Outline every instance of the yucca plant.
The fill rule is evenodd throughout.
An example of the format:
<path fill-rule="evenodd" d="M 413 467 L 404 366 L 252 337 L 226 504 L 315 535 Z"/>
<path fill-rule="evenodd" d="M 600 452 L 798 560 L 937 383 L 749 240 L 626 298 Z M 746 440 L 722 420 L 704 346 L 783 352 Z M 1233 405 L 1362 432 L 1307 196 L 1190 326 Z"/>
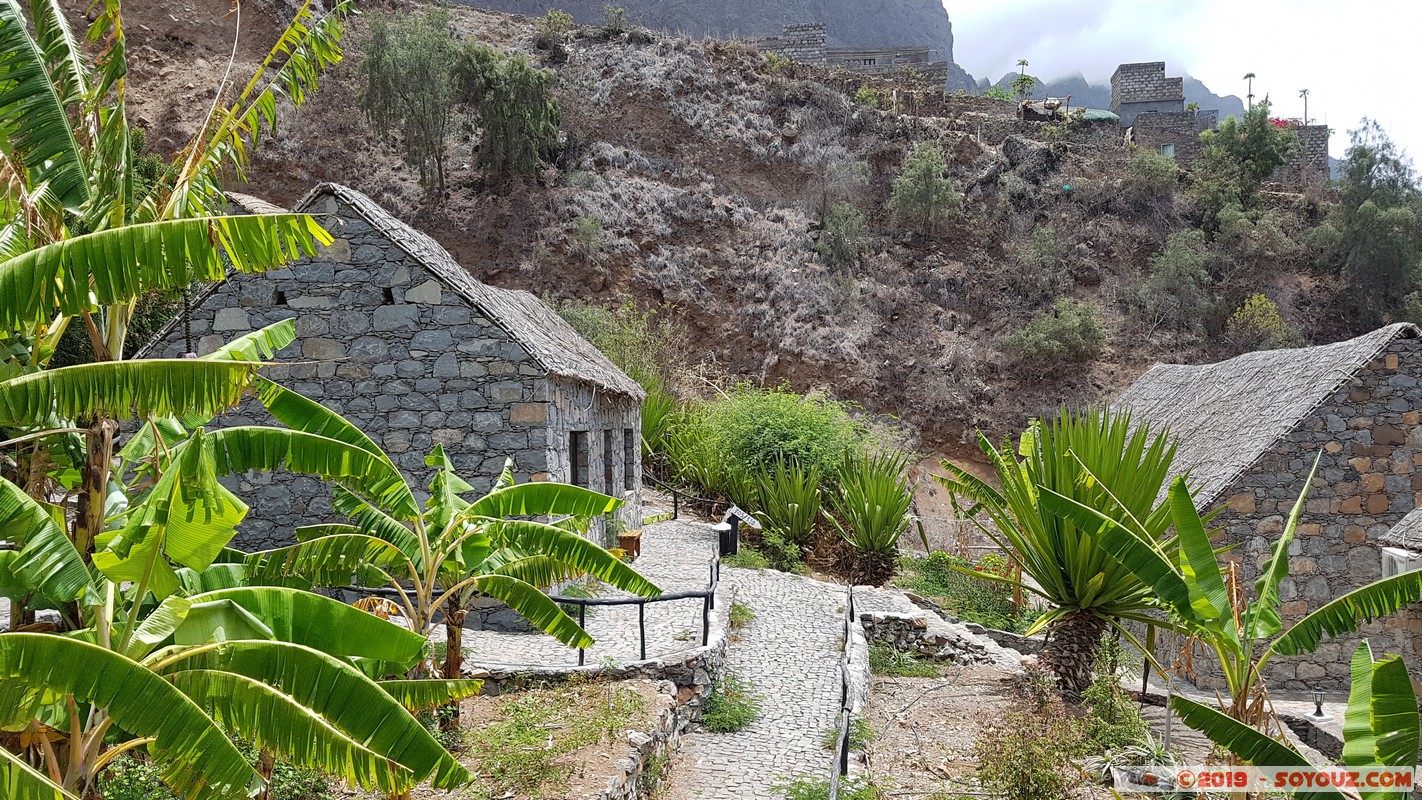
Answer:
<path fill-rule="evenodd" d="M 1028 631 L 1029 635 L 1045 628 L 1049 638 L 1040 655 L 1065 691 L 1080 692 L 1090 684 L 1097 649 L 1107 626 L 1114 627 L 1143 651 L 1147 650 L 1120 621 L 1129 620 L 1156 627 L 1161 621 L 1150 615 L 1156 597 L 1149 584 L 1125 567 L 1100 545 L 1099 523 L 1083 525 L 1074 516 L 1041 502 L 1047 492 L 1056 492 L 1087 508 L 1095 508 L 1139 522 L 1139 535 L 1165 554 L 1174 553 L 1174 538 L 1168 535 L 1170 511 L 1162 499 L 1176 448 L 1162 435 L 1157 435 L 1125 414 L 1099 409 L 1063 411 L 1051 422 L 1034 421 L 1021 435 L 1014 454 L 1006 445 L 1001 451 L 979 433 L 979 444 L 996 471 L 998 489 L 946 460 L 942 465 L 951 477 L 934 477 L 948 489 L 958 517 L 971 521 L 984 536 L 1001 548 L 1027 579 L 978 573 L 982 579 L 1004 582 L 1043 599 L 1051 606 Z"/>
<path fill-rule="evenodd" d="M 830 506 L 835 513 L 824 515 L 854 550 L 858 578 L 877 585 L 892 577 L 897 561 L 899 540 L 916 520 L 910 512 L 914 497 L 914 488 L 907 474 L 908 458 L 900 453 L 856 454 L 848 456 L 839 471 L 837 486 L 830 491 Z"/>
<path fill-rule="evenodd" d="M 1410 773 L 1416 763 L 1419 744 L 1419 719 L 1417 699 L 1405 663 L 1395 654 L 1376 661 L 1366 640 L 1354 652 L 1351 667 L 1351 687 L 1343 726 L 1344 744 L 1341 756 L 1342 767 L 1350 771 L 1362 768 L 1393 768 Z M 1265 766 L 1311 769 L 1315 766 L 1290 746 L 1218 710 L 1178 695 L 1171 699 L 1171 706 L 1188 726 L 1206 735 L 1213 743 L 1230 752 L 1236 761 Z M 1378 800 L 1400 796 L 1399 790 L 1360 786 L 1356 793 L 1331 790 L 1300 791 L 1295 795 L 1303 800 L 1336 800 L 1347 797 Z M 1336 766 L 1328 771 L 1335 775 L 1340 771 Z"/>
<path fill-rule="evenodd" d="M 1214 652 L 1223 672 L 1228 692 L 1225 712 L 1233 719 L 1266 731 L 1276 724 L 1267 698 L 1266 669 L 1276 656 L 1310 653 L 1325 637 L 1355 632 L 1361 623 L 1390 615 L 1422 598 L 1422 572 L 1413 571 L 1376 581 L 1325 603 L 1284 630 L 1279 585 L 1289 572 L 1289 552 L 1317 465 L 1316 461 L 1277 541 L 1261 566 L 1253 598 L 1243 599 L 1231 570 L 1226 578 L 1185 479 L 1177 478 L 1170 487 L 1168 506 L 1178 539 L 1167 548 L 1151 537 L 1141 521 L 1109 507 L 1091 506 L 1046 486 L 1041 487 L 1043 505 L 1089 532 L 1099 548 L 1144 584 L 1177 629 L 1198 639 Z M 1107 491 L 1115 490 L 1122 476 L 1105 477 L 1093 471 L 1082 476 Z"/>
<path fill-rule="evenodd" d="M 796 548 L 802 550 L 810 544 L 820 515 L 821 505 L 821 478 L 819 468 L 813 465 L 806 467 L 781 459 L 754 476 L 755 515 L 767 529 L 778 534 Z"/>

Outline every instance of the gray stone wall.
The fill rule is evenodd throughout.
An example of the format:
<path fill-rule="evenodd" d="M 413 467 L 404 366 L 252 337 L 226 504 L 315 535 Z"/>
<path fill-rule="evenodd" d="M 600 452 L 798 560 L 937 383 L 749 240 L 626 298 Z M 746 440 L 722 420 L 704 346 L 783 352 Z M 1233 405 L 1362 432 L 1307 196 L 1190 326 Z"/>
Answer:
<path fill-rule="evenodd" d="M 1325 125 L 1291 125 L 1290 129 L 1297 135 L 1297 145 L 1287 161 L 1276 170 L 1270 178 L 1274 181 L 1295 186 L 1320 186 L 1329 179 L 1330 171 L 1328 156 L 1329 128 Z"/>
<path fill-rule="evenodd" d="M 1213 524 L 1223 530 L 1221 542 L 1240 544 L 1223 558 L 1236 563 L 1247 594 L 1281 531 L 1316 454 L 1324 453 L 1290 552 L 1290 575 L 1280 586 L 1283 619 L 1286 627 L 1324 603 L 1381 577 L 1381 553 L 1376 540 L 1422 501 L 1422 386 L 1422 341 L 1400 338 L 1262 457 L 1220 496 L 1224 508 Z M 1367 635 L 1376 651 L 1400 653 L 1409 658 L 1417 657 L 1417 634 L 1422 631 L 1422 622 L 1415 611 L 1363 627 L 1361 635 L 1325 640 L 1313 654 L 1272 660 L 1270 684 L 1292 689 L 1319 687 L 1342 689 L 1348 685 L 1350 656 L 1362 637 Z M 1218 667 L 1197 655 L 1195 665 L 1205 686 L 1220 686 Z"/>
<path fill-rule="evenodd" d="M 826 56 L 827 25 L 823 23 L 799 23 L 785 25 L 780 36 L 766 37 L 748 40 L 749 44 L 765 52 L 774 52 L 801 63 L 824 63 Z"/>
<path fill-rule="evenodd" d="M 588 488 L 623 499 L 624 503 L 618 510 L 618 520 L 628 529 L 641 528 L 641 443 L 640 408 L 632 401 L 612 396 L 585 384 L 554 380 L 545 433 L 548 475 L 551 480 L 572 483 L 573 479 L 571 437 L 574 432 L 587 432 Z M 605 529 L 596 529 L 604 545 L 615 546 L 615 542 L 605 538 Z"/>
<path fill-rule="evenodd" d="M 547 479 L 550 455 L 546 411 L 553 383 L 517 342 L 347 208 L 328 196 L 312 213 L 337 239 L 316 257 L 264 275 L 238 276 L 218 287 L 195 308 L 190 322 L 199 353 L 209 352 L 231 338 L 285 318 L 297 317 L 298 340 L 278 354 L 278 360 L 297 362 L 268 370 L 270 377 L 348 418 L 382 446 L 420 489 L 431 474 L 423 459 L 436 443 L 443 445 L 462 475 L 479 490 L 487 490 L 510 456 L 520 480 Z M 329 487 L 323 481 L 284 474 L 250 474 L 233 481 L 233 487 L 253 508 L 233 544 L 246 550 L 289 544 L 293 526 L 332 521 Z M 270 424 L 269 416 L 250 401 L 215 425 Z M 159 345 L 154 355 L 175 356 L 184 351 L 181 326 Z"/>
<path fill-rule="evenodd" d="M 1214 127 L 1217 122 L 1217 111 L 1194 112 L 1178 110 L 1171 112 L 1155 112 L 1141 114 L 1135 117 L 1132 127 L 1132 139 L 1138 146 L 1159 152 L 1162 145 L 1174 145 L 1174 158 L 1183 166 L 1188 168 L 1200 157 L 1202 150 L 1199 134 Z"/>
<path fill-rule="evenodd" d="M 1129 127 L 1140 113 L 1184 111 L 1183 78 L 1165 76 L 1165 62 L 1120 64 L 1111 77 L 1111 111 L 1120 115 L 1122 126 Z"/>

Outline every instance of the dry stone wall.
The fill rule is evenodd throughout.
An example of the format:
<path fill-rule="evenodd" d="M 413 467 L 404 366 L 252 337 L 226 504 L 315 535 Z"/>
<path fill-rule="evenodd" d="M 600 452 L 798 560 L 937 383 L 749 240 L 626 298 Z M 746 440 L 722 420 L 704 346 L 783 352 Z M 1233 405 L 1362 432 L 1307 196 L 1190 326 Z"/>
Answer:
<path fill-rule="evenodd" d="M 337 199 L 327 196 L 312 211 L 337 240 L 314 257 L 265 275 L 237 276 L 217 287 L 195 307 L 189 323 L 198 353 L 206 353 L 234 337 L 294 316 L 299 339 L 278 354 L 278 360 L 296 362 L 269 370 L 269 377 L 347 417 L 386 450 L 410 479 L 423 488 L 430 472 L 423 459 L 435 444 L 443 445 L 459 472 L 479 490 L 487 490 L 510 456 L 520 480 L 546 478 L 550 464 L 546 409 L 555 385 L 521 345 Z M 293 526 L 333 521 L 329 487 L 323 481 L 286 474 L 251 473 L 232 480 L 233 488 L 253 507 L 234 544 L 247 550 L 289 544 Z M 264 409 L 250 401 L 215 425 L 272 424 Z M 186 349 L 180 325 L 158 345 L 153 355 L 174 357 Z"/>
<path fill-rule="evenodd" d="M 1291 125 L 1290 130 L 1294 131 L 1297 137 L 1297 145 L 1286 162 L 1274 171 L 1271 179 L 1278 182 L 1296 186 L 1321 185 L 1329 179 L 1330 171 L 1328 148 L 1330 131 L 1327 125 Z"/>
<path fill-rule="evenodd" d="M 1336 597 L 1382 577 L 1381 554 L 1377 539 L 1422 501 L 1422 365 L 1422 342 L 1414 338 L 1398 339 L 1247 470 L 1219 498 L 1224 508 L 1213 524 L 1223 529 L 1221 543 L 1240 544 L 1224 557 L 1238 565 L 1241 584 L 1251 588 L 1281 531 L 1317 453 L 1323 455 L 1289 554 L 1290 576 L 1279 586 L 1285 626 Z M 1422 620 L 1415 611 L 1363 626 L 1360 635 L 1325 640 L 1314 653 L 1273 660 L 1269 682 L 1287 688 L 1346 688 L 1349 680 L 1349 660 L 1361 637 L 1369 637 L 1375 650 L 1417 657 L 1416 636 L 1422 632 Z M 1202 686 L 1221 686 L 1218 666 L 1197 655 L 1195 665 Z"/>

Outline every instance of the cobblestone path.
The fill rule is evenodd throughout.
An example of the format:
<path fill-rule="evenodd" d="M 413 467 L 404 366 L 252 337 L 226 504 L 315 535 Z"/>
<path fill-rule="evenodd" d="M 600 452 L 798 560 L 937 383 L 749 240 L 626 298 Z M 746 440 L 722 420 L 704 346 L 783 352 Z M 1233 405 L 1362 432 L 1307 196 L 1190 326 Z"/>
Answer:
<path fill-rule="evenodd" d="M 772 788 L 790 775 L 828 777 L 833 754 L 822 746 L 823 733 L 836 723 L 841 700 L 840 664 L 843 606 L 846 594 L 842 587 L 784 573 L 724 568 L 722 579 L 735 601 L 751 606 L 756 618 L 730 645 L 726 667 L 738 674 L 761 698 L 761 713 L 744 732 L 719 734 L 697 730 L 683 739 L 682 753 L 675 760 L 664 796 L 674 800 L 746 800 L 777 797 Z"/>
<path fill-rule="evenodd" d="M 644 529 L 641 555 L 632 565 L 666 592 L 704 590 L 710 581 L 710 566 L 715 557 L 716 536 L 708 524 L 683 519 L 650 525 Z M 541 633 L 517 633 L 465 630 L 464 643 L 469 667 L 546 666 L 576 666 L 578 652 Z M 651 658 L 700 647 L 702 632 L 702 599 L 692 599 L 646 604 L 647 658 Z M 597 665 L 607 658 L 619 663 L 639 660 L 638 610 L 636 605 L 591 607 L 585 627 L 597 642 L 587 651 L 585 664 Z M 598 595 L 602 597 L 626 596 L 625 592 L 609 589 Z M 436 626 L 433 639 L 443 640 L 443 626 Z"/>

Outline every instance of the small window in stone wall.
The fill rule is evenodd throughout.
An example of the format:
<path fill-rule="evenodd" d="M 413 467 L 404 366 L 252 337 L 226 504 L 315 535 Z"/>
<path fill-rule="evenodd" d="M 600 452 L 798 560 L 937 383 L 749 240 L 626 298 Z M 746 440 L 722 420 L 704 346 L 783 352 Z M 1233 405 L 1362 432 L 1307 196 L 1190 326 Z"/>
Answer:
<path fill-rule="evenodd" d="M 614 480 L 613 432 L 609 429 L 603 431 L 603 446 L 602 451 L 604 468 L 603 473 L 604 481 L 602 490 L 609 495 L 613 492 Z"/>
<path fill-rule="evenodd" d="M 384 305 L 395 305 L 395 300 L 392 288 L 387 287 L 382 290 L 383 302 Z"/>
<path fill-rule="evenodd" d="M 635 467 L 637 454 L 636 449 L 637 445 L 635 431 L 629 428 L 623 430 L 623 453 L 624 475 L 623 487 L 625 491 L 632 491 L 635 487 Z"/>
<path fill-rule="evenodd" d="M 587 431 L 571 431 L 569 435 L 570 480 L 572 484 L 586 488 L 591 488 L 589 484 L 589 435 Z"/>
<path fill-rule="evenodd" d="M 281 306 L 287 306 L 287 299 L 283 290 L 275 290 L 273 299 L 274 305 Z"/>
<path fill-rule="evenodd" d="M 1171 143 L 1160 145 L 1160 155 L 1168 157 L 1175 157 L 1175 145 Z"/>

